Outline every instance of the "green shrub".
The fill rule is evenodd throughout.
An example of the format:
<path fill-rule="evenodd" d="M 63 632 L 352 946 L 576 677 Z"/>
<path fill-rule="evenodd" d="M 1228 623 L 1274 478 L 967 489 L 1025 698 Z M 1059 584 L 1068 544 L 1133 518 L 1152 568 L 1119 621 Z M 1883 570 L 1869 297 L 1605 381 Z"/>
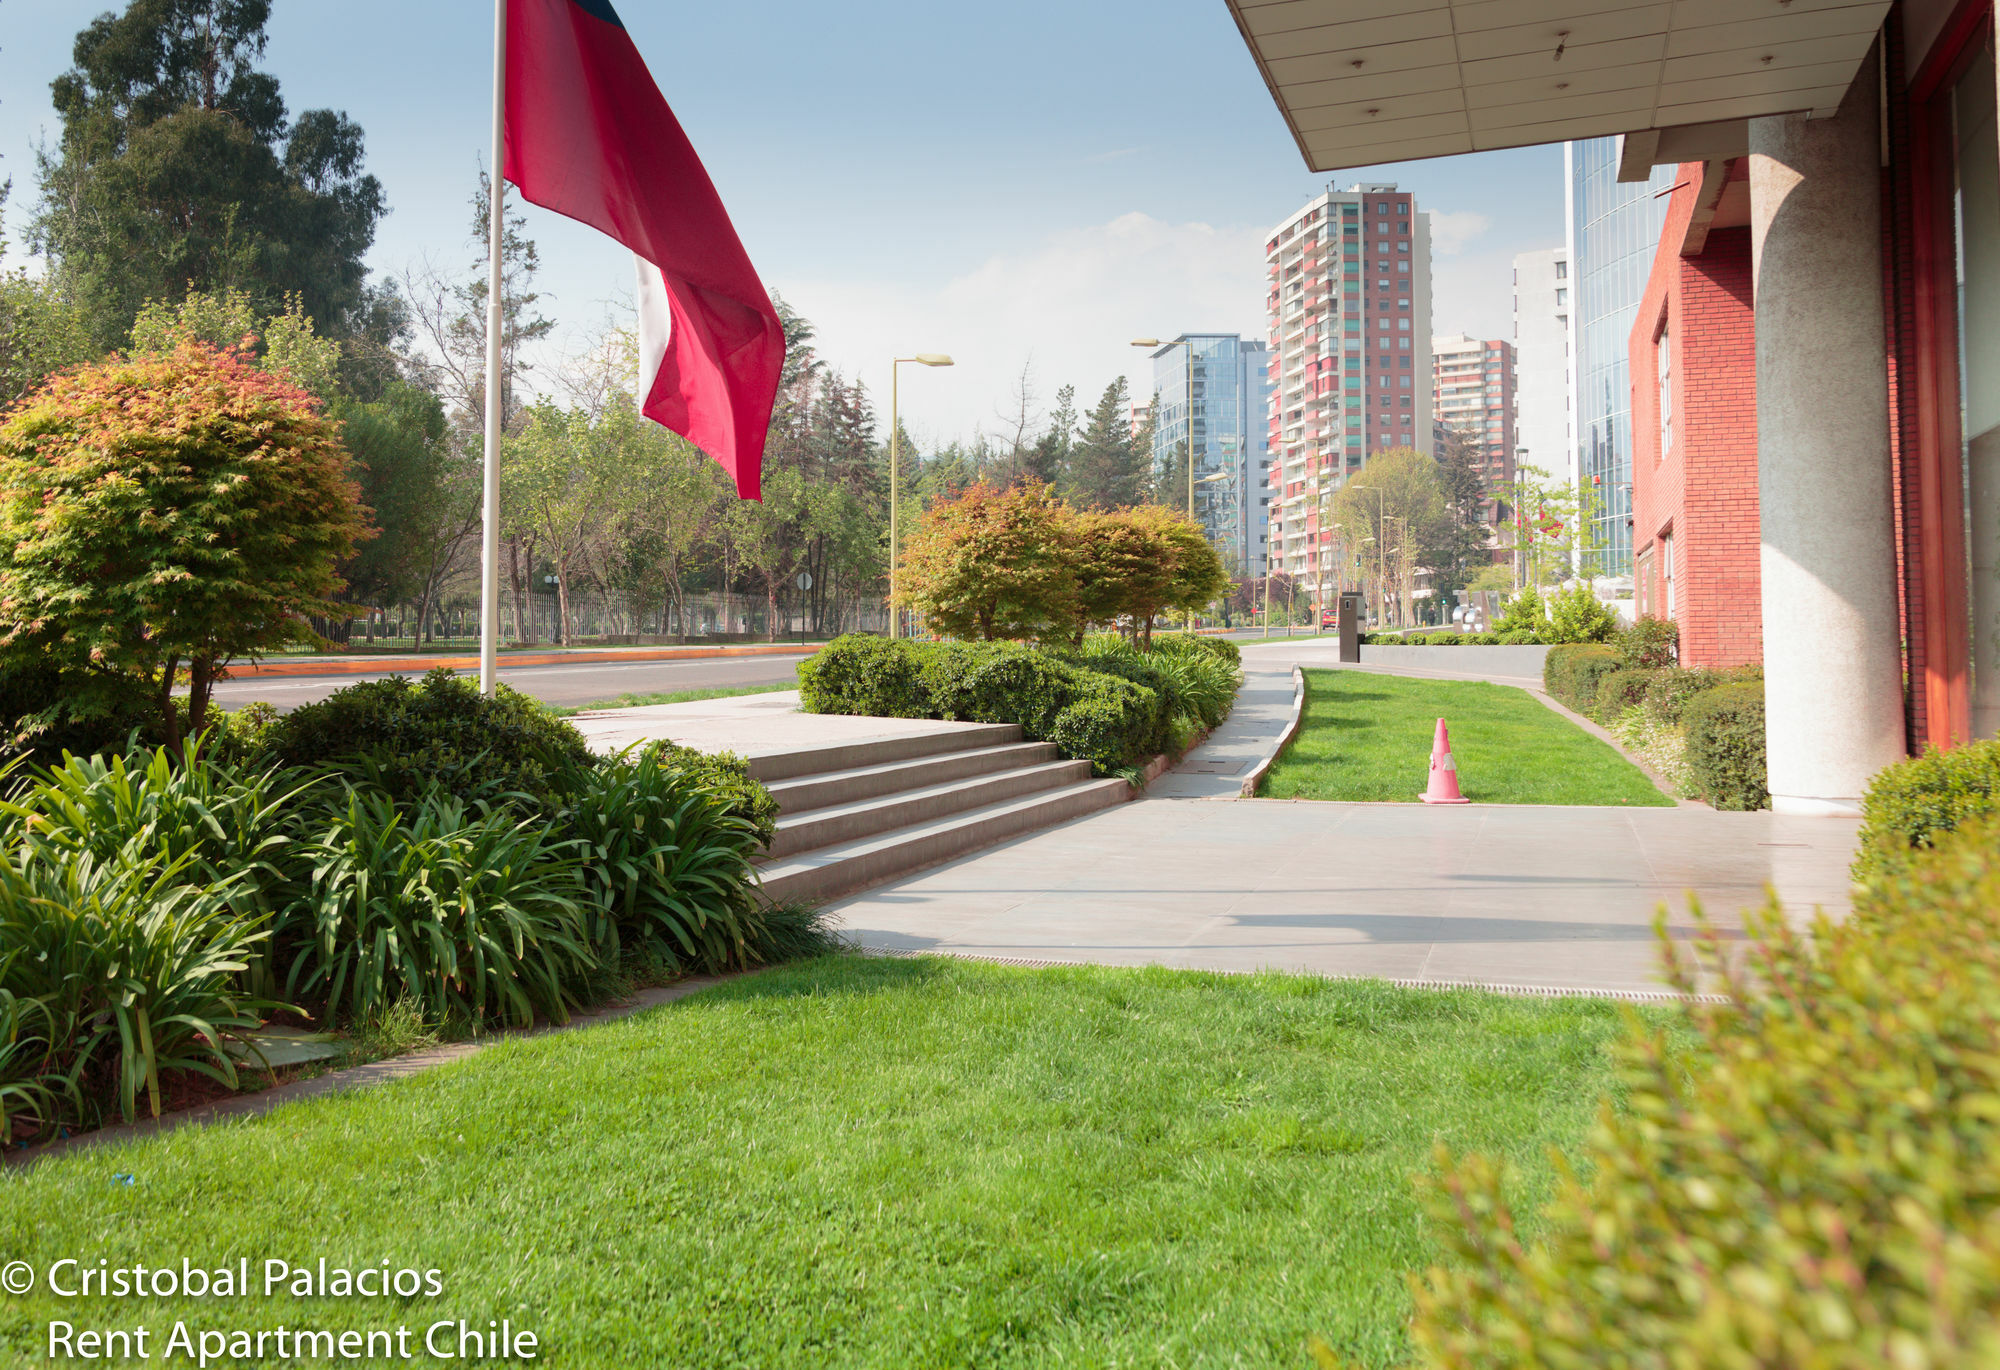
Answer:
<path fill-rule="evenodd" d="M 1666 667 L 1654 673 L 1646 693 L 1645 704 L 1650 713 L 1663 724 L 1680 724 L 1687 705 L 1697 696 L 1730 680 L 1722 673 L 1703 668 Z"/>
<path fill-rule="evenodd" d="M 51 1062 L 57 1048 L 52 1033 L 53 1020 L 44 1002 L 18 997 L 14 992 L 0 987 L 0 1147 L 14 1142 L 14 1120 L 17 1116 L 42 1126 L 81 1109 L 81 1096 L 73 1079 L 57 1071 Z M 0 984 L 8 979 L 6 964 L 0 961 Z M 7 961 L 19 955 L 19 951 L 7 953 Z"/>
<path fill-rule="evenodd" d="M 1546 640 L 1552 643 L 1597 643 L 1611 640 L 1618 629 L 1618 619 L 1615 611 L 1599 600 L 1586 582 L 1575 582 L 1549 598 L 1546 609 L 1547 625 L 1543 631 Z"/>
<path fill-rule="evenodd" d="M 1589 715 L 1594 711 L 1598 684 L 1602 677 L 1623 668 L 1622 659 L 1615 649 L 1599 644 L 1563 644 L 1551 647 L 1544 661 L 1544 689 L 1552 697 L 1578 713 Z"/>
<path fill-rule="evenodd" d="M 1500 617 L 1493 623 L 1494 630 L 1504 635 L 1514 632 L 1523 631 L 1540 635 L 1548 626 L 1539 592 L 1532 586 L 1526 586 L 1503 604 Z"/>
<path fill-rule="evenodd" d="M 1856 879 L 1900 871 L 1918 853 L 1936 845 L 1944 835 L 1977 818 L 2000 812 L 2000 740 L 1985 740 L 1944 751 L 1929 746 L 1922 755 L 1884 768 L 1872 780 L 1863 804 L 1864 820 L 1854 871 Z"/>
<path fill-rule="evenodd" d="M 1675 665 L 1678 659 L 1678 626 L 1675 621 L 1647 615 L 1640 617 L 1631 625 L 1617 631 L 1612 639 L 1623 655 L 1627 665 L 1637 668 L 1658 669 Z"/>
<path fill-rule="evenodd" d="M 302 706 L 264 729 L 256 759 L 265 764 L 324 768 L 379 788 L 398 800 L 414 800 L 435 787 L 467 801 L 516 794 L 544 801 L 554 797 L 558 777 L 593 760 L 582 734 L 529 697 L 500 684 L 492 696 L 482 695 L 474 681 L 438 667 L 416 682 L 399 676 L 347 686 L 318 702 Z"/>
<path fill-rule="evenodd" d="M 154 1117 L 161 1113 L 161 1078 L 168 1071 L 193 1071 L 234 1087 L 238 1076 L 226 1045 L 236 1033 L 258 1026 L 261 1003 L 240 993 L 237 980 L 266 936 L 262 920 L 232 909 L 233 876 L 216 884 L 192 883 L 191 857 L 171 858 L 133 843 L 106 859 L 82 846 L 48 844 L 30 833 L 0 869 L 0 991 L 41 1005 L 54 1049 L 43 1066 L 44 1077 L 92 1094 L 100 1081 L 115 1098 L 123 1118 L 134 1118 L 142 1085 Z"/>
<path fill-rule="evenodd" d="M 1519 629 L 1488 635 L 1495 638 L 1499 645 L 1539 645 L 1541 640 L 1535 631 Z"/>
<path fill-rule="evenodd" d="M 2000 979 L 2000 826 L 1989 816 L 1924 855 L 1913 869 L 1861 894 L 1850 919 L 1791 926 L 1775 906 L 1753 921 L 1747 955 L 1705 957 L 1720 974 L 1726 1004 L 1689 1003 L 1672 1018 L 1634 1019 L 1619 1055 L 1619 1102 L 1609 1104 L 1562 1190 L 1536 1222 L 1515 1211 L 1499 1167 L 1475 1157 L 1444 1164 L 1426 1199 L 1446 1256 L 1420 1283 L 1412 1332 L 1422 1366 L 1538 1370 L 1784 1366 L 1810 1370 L 1980 1370 L 2000 1363 Z"/>
<path fill-rule="evenodd" d="M 1720 810 L 1753 810 L 1769 807 L 1766 766 L 1764 691 L 1760 682 L 1742 682 L 1721 685 L 1694 697 L 1684 710 L 1688 765 L 1705 799 Z"/>
<path fill-rule="evenodd" d="M 798 665 L 802 710 L 809 713 L 918 718 L 932 716 L 930 702 L 919 677 L 923 663 L 917 643 L 849 633 L 833 640 Z"/>
<path fill-rule="evenodd" d="M 720 804 L 724 813 L 749 824 L 756 834 L 760 846 L 769 844 L 775 834 L 780 805 L 764 786 L 750 775 L 747 761 L 731 753 L 710 754 L 662 740 L 650 746 L 656 750 L 661 764 L 677 770 L 708 790 Z"/>
<path fill-rule="evenodd" d="M 1449 646 L 1464 645 L 1468 639 L 1462 633 L 1452 630 L 1438 630 L 1425 635 L 1423 639 L 1426 645 L 1437 646 Z"/>
<path fill-rule="evenodd" d="M 1155 634 L 1153 641 L 1153 655 L 1165 654 L 1196 653 L 1215 658 L 1233 669 L 1241 667 L 1241 650 L 1237 643 L 1218 636 L 1180 633 Z"/>
<path fill-rule="evenodd" d="M 1146 762 L 1191 731 L 1220 721 L 1235 693 L 1237 674 L 1209 639 L 1176 635 L 1177 644 L 1145 653 L 1115 635 L 1093 634 L 1065 655 L 1009 643 L 898 643 L 885 650 L 880 638 L 838 638 L 802 667 L 802 702 L 806 710 L 1020 724 L 1029 739 L 1055 741 L 1064 756 L 1090 760 L 1101 775 Z M 1111 700 L 1134 714 L 1114 724 L 1103 715 Z M 1217 694 L 1227 694 L 1217 713 Z"/>
<path fill-rule="evenodd" d="M 1066 758 L 1090 760 L 1095 775 L 1107 776 L 1133 765 L 1143 765 L 1167 740 L 1157 735 L 1158 714 L 1156 694 L 1142 685 L 1107 675 L 1090 675 L 1085 690 L 1056 716 L 1049 738 Z"/>
<path fill-rule="evenodd" d="M 273 940 L 288 1000 L 325 1003 L 328 1019 L 367 1022 L 402 1000 L 413 1000 L 430 1022 L 530 1024 L 538 1013 L 563 1022 L 587 978 L 598 970 L 577 847 L 536 822 L 517 822 L 506 808 L 480 811 L 435 790 L 402 807 L 375 790 L 347 788 L 311 842 L 311 883 L 275 922 Z"/>
<path fill-rule="evenodd" d="M 1470 645 L 1490 646 L 1501 645 L 1503 640 L 1500 634 L 1492 632 L 1481 632 L 1467 635 L 1465 641 Z"/>
<path fill-rule="evenodd" d="M 1656 671 L 1624 667 L 1604 674 L 1598 681 L 1592 714 L 1599 722 L 1608 725 L 1620 719 L 1628 709 L 1641 704 L 1647 699 Z"/>
<path fill-rule="evenodd" d="M 563 831 L 581 845 L 583 880 L 600 915 L 590 937 L 605 963 L 615 965 L 620 953 L 635 951 L 654 962 L 709 974 L 744 967 L 759 959 L 748 937 L 756 879 L 752 861 L 765 840 L 753 823 L 732 813 L 732 800 L 705 783 L 698 772 L 683 765 L 684 750 L 663 742 L 610 759 L 587 773 L 587 784 L 569 799 Z"/>
<path fill-rule="evenodd" d="M 0 806 L 0 827 L 9 847 L 86 852 L 101 862 L 114 861 L 128 849 L 157 854 L 171 863 L 185 863 L 185 881 L 224 890 L 227 903 L 241 913 L 261 916 L 273 912 L 296 873 L 297 860 L 288 805 L 297 791 L 272 770 L 227 765 L 214 759 L 206 736 L 191 742 L 180 759 L 162 747 L 106 756 L 66 757 L 59 765 L 35 774 Z"/>

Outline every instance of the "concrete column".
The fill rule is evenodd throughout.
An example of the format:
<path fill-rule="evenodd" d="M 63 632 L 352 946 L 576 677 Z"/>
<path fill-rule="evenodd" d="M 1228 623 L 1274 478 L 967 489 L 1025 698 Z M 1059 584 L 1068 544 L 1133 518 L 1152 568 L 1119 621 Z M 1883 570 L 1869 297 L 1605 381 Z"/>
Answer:
<path fill-rule="evenodd" d="M 1871 54 L 1834 119 L 1753 118 L 1749 128 L 1760 494 L 1762 601 L 1769 779 L 1774 810 L 1802 814 L 1854 813 L 1873 773 L 1905 755 L 1882 286 L 1876 55 Z"/>

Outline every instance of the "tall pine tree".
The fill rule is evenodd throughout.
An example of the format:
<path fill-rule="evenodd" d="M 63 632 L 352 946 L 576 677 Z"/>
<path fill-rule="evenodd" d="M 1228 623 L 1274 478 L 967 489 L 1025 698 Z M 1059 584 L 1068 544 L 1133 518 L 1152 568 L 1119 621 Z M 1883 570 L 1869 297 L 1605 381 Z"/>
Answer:
<path fill-rule="evenodd" d="M 1149 453 L 1141 448 L 1132 430 L 1128 381 L 1120 375 L 1105 391 L 1090 415 L 1071 455 L 1065 494 L 1078 508 L 1108 510 L 1129 507 L 1142 502 L 1146 497 L 1151 464 Z"/>

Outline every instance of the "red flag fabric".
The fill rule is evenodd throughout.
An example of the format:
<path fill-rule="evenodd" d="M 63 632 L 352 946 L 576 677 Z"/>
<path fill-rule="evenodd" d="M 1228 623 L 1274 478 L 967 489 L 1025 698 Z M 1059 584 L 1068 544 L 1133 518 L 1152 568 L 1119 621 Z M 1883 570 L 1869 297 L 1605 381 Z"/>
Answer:
<path fill-rule="evenodd" d="M 508 0 L 503 174 L 527 200 L 595 227 L 631 249 L 640 261 L 641 412 L 707 451 L 731 474 L 743 499 L 759 499 L 762 454 L 785 355 L 782 326 L 708 175 L 608 0 Z"/>

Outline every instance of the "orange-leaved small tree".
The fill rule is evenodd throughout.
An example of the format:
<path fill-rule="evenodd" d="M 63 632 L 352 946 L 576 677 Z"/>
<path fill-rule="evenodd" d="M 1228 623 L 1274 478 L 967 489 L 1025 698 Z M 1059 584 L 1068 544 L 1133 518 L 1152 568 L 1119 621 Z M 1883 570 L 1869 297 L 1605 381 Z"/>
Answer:
<path fill-rule="evenodd" d="M 1199 524 L 1177 511 L 1154 505 L 1080 516 L 1077 540 L 1078 574 L 1083 616 L 1090 623 L 1113 624 L 1125 621 L 1130 634 L 1150 645 L 1152 621 L 1169 609 L 1199 610 L 1228 589 L 1229 581 Z"/>
<path fill-rule="evenodd" d="M 931 506 L 899 558 L 898 602 L 923 612 L 931 625 L 954 637 L 990 640 L 1071 634 L 1079 615 L 1072 527 L 1077 516 L 1044 485 L 1032 482 L 1005 490 L 981 482 L 957 497 Z"/>
<path fill-rule="evenodd" d="M 189 727 L 203 727 L 214 683 L 233 659 L 313 638 L 304 617 L 339 612 L 328 599 L 342 587 L 335 569 L 371 531 L 337 431 L 313 396 L 235 353 L 184 341 L 167 354 L 112 359 L 55 376 L 0 422 L 0 650 L 18 659 L 55 664 L 76 681 L 143 682 L 152 692 L 169 746 L 182 742 L 172 689 L 183 666 L 190 684 Z"/>

